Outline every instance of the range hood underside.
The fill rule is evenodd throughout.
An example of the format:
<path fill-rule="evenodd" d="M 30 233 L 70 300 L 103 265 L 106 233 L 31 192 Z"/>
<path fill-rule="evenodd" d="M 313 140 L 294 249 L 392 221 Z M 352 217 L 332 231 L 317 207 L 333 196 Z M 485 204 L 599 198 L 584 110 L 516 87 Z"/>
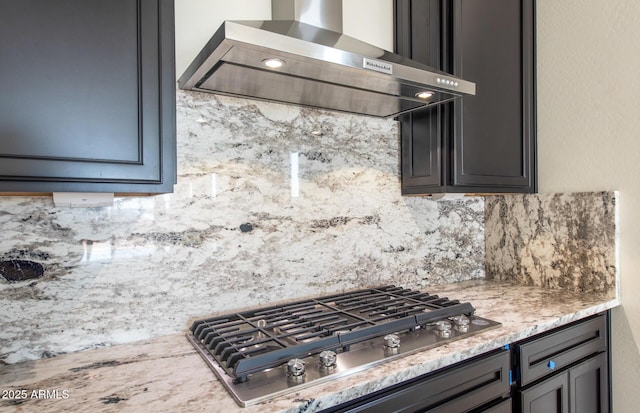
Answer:
<path fill-rule="evenodd" d="M 386 118 L 434 104 L 452 100 L 467 92 L 468 83 L 427 67 L 415 67 L 415 62 L 409 61 L 413 66 L 393 63 L 393 74 L 383 73 L 363 68 L 363 58 L 362 54 L 324 45 L 318 42 L 319 35 L 331 35 L 338 38 L 331 39 L 331 43 L 345 43 L 352 48 L 364 47 L 353 39 L 338 33 L 316 28 L 313 42 L 291 36 L 291 32 L 301 32 L 300 25 L 308 33 L 311 26 L 293 21 L 243 22 L 226 21 L 220 28 L 180 79 L 180 88 L 312 107 Z M 380 61 L 402 60 L 400 56 L 366 45 Z M 262 61 L 274 57 L 287 63 L 280 69 L 266 69 Z M 440 88 L 438 78 L 460 80 L 460 90 L 449 90 L 444 84 Z M 426 89 L 434 94 L 427 100 L 420 99 L 415 96 Z M 281 45 L 276 50 L 271 44 Z"/>
<path fill-rule="evenodd" d="M 239 66 L 232 63 L 221 63 L 215 67 L 215 76 L 210 77 L 193 89 L 201 91 L 298 105 L 380 117 L 390 117 L 426 106 L 425 103 L 390 95 L 302 77 L 278 74 L 268 71 L 245 66 Z M 445 100 L 444 94 L 438 94 L 431 99 Z"/>

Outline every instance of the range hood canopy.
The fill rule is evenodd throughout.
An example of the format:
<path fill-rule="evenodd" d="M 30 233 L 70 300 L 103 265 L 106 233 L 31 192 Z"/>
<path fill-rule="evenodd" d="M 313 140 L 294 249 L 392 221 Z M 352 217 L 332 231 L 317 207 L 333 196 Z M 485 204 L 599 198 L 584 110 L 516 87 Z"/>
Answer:
<path fill-rule="evenodd" d="M 272 21 L 225 21 L 205 46 L 178 81 L 180 88 L 312 107 L 386 118 L 452 100 L 462 96 L 475 94 L 475 84 L 342 34 L 342 0 L 272 0 Z"/>

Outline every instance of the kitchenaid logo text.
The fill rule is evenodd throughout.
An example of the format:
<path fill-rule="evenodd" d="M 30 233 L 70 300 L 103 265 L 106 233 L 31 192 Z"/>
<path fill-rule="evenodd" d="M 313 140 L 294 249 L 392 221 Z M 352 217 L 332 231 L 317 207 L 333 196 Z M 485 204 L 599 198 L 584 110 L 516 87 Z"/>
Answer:
<path fill-rule="evenodd" d="M 393 66 L 386 62 L 371 59 L 363 58 L 363 68 L 383 73 L 389 74 L 393 74 Z"/>

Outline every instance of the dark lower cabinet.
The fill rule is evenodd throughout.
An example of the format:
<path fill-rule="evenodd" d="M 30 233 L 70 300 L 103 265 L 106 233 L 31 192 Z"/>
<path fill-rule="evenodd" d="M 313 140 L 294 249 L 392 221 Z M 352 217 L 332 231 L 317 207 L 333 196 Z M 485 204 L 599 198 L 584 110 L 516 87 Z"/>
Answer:
<path fill-rule="evenodd" d="M 476 94 L 450 104 L 405 115 L 399 117 L 401 129 L 402 191 L 406 196 L 447 192 L 468 193 L 536 193 L 535 83 L 535 0 L 395 0 L 396 35 L 396 52 L 405 56 L 476 83 Z"/>
<path fill-rule="evenodd" d="M 510 352 L 506 350 L 499 350 L 453 366 L 400 384 L 342 405 L 322 411 L 326 413 L 332 412 L 403 413 L 416 413 L 420 412 L 439 413 L 489 412 L 494 413 L 511 412 L 509 395 L 510 389 Z"/>
<path fill-rule="evenodd" d="M 610 413 L 608 334 L 608 314 L 603 314 L 536 337 L 515 345 L 516 377 L 515 399 L 517 408 L 513 411 L 523 413 Z"/>
<path fill-rule="evenodd" d="M 522 403 L 522 413 L 604 413 L 609 412 L 608 403 L 608 387 L 606 354 L 601 353 L 560 374 L 554 376 L 540 383 L 520 392 Z"/>
<path fill-rule="evenodd" d="M 354 413 L 358 412 L 377 413 L 597 413 L 607 413 L 611 412 L 609 354 L 609 312 L 604 312 L 529 338 L 499 350 L 478 356 L 472 359 L 411 380 L 322 411 L 324 413 Z"/>
<path fill-rule="evenodd" d="M 602 413 L 609 412 L 609 393 L 608 366 L 606 354 L 602 353 L 590 359 L 569 370 L 569 389 L 570 413 Z"/>
<path fill-rule="evenodd" d="M 564 372 L 527 389 L 520 392 L 521 404 L 521 413 L 565 413 L 569 412 L 569 392 L 568 373 Z"/>
<path fill-rule="evenodd" d="M 0 0 L 0 138 L 0 192 L 104 192 L 153 193 L 172 192 L 176 177 L 174 33 L 174 0 Z"/>

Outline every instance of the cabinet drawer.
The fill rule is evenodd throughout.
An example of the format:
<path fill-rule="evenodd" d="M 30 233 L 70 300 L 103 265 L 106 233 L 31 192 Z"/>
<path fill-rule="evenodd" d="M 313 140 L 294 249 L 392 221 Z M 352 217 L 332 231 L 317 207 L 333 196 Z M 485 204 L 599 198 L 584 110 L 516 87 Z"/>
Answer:
<path fill-rule="evenodd" d="M 492 355 L 482 357 L 425 377 L 415 379 L 408 383 L 395 386 L 385 391 L 368 396 L 364 399 L 326 410 L 326 412 L 373 413 L 409 413 L 418 411 L 432 413 L 467 412 L 478 408 L 509 393 L 510 389 L 509 375 L 510 359 L 509 351 L 501 351 Z"/>
<path fill-rule="evenodd" d="M 606 319 L 603 314 L 595 317 L 544 335 L 516 346 L 516 356 L 520 371 L 520 385 L 525 386 L 541 378 L 560 370 L 569 365 L 593 354 L 606 350 Z"/>
<path fill-rule="evenodd" d="M 464 367 L 456 369 L 449 373 L 438 377 L 428 387 L 442 385 L 442 390 L 438 396 L 441 400 L 451 397 L 451 400 L 425 411 L 429 413 L 467 412 L 500 397 L 510 391 L 509 375 L 509 364 L 510 358 L 508 352 L 502 352 L 491 357 L 479 360 Z"/>

